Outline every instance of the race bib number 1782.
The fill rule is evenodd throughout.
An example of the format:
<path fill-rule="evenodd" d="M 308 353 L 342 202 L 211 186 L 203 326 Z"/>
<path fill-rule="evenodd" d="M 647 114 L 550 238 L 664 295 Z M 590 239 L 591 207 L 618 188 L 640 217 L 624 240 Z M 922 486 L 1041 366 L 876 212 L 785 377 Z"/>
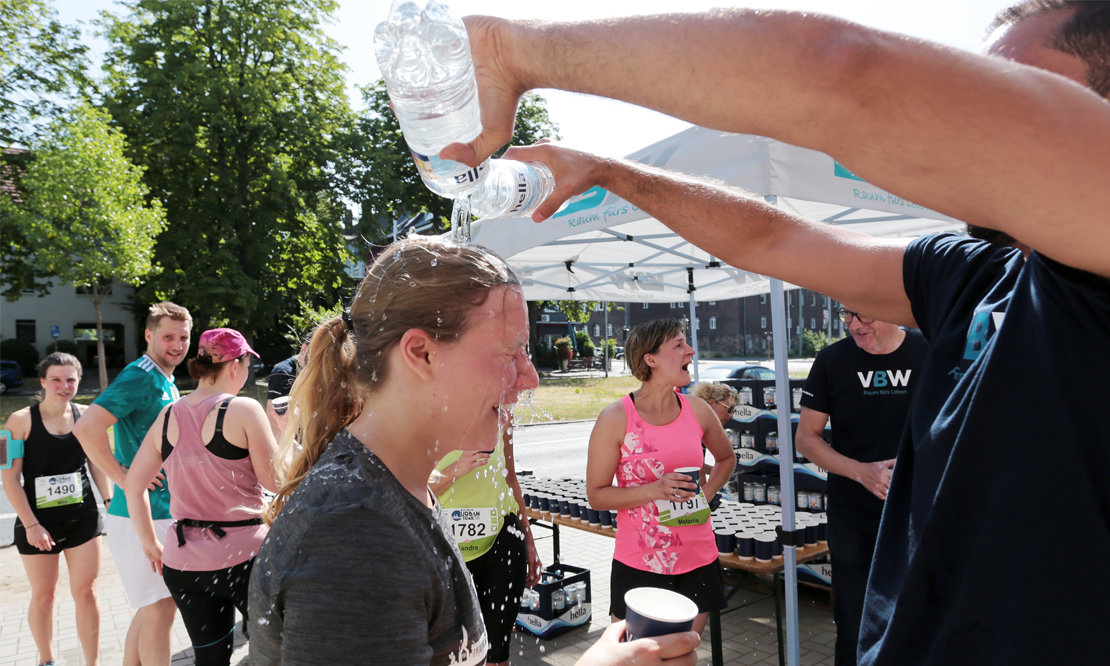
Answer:
<path fill-rule="evenodd" d="M 491 508 L 460 508 L 450 510 L 450 526 L 456 542 L 460 544 L 496 535 L 496 520 L 494 515 L 495 509 Z"/>

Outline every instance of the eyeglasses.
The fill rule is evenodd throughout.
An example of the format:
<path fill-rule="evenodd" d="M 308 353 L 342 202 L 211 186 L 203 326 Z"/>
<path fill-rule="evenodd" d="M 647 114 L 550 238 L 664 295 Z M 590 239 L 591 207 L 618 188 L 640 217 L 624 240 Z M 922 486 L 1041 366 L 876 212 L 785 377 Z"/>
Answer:
<path fill-rule="evenodd" d="M 730 406 L 725 406 L 726 412 L 728 415 L 732 416 L 737 408 L 737 404 L 734 404 Z M 726 404 L 722 402 L 713 401 L 717 404 L 724 405 Z"/>
<path fill-rule="evenodd" d="M 861 316 L 859 313 L 842 309 L 838 311 L 838 316 L 842 322 L 847 323 L 850 318 L 854 318 L 861 324 L 872 324 L 876 319 Z"/>

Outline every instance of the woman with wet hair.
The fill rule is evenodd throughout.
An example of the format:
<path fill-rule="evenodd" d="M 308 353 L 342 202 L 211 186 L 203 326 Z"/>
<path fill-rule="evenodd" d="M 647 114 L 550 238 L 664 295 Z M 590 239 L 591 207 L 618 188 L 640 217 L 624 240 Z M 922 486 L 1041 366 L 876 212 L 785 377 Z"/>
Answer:
<path fill-rule="evenodd" d="M 15 440 L 24 440 L 24 456 L 13 461 L 12 466 L 1 473 L 5 493 L 17 516 L 14 528 L 14 544 L 20 554 L 31 585 L 32 596 L 28 614 L 28 624 L 37 647 L 41 664 L 53 664 L 54 594 L 59 578 L 59 554 L 65 554 L 76 612 L 77 633 L 87 664 L 98 664 L 100 611 L 95 582 L 100 568 L 103 526 L 90 482 L 91 475 L 107 505 L 111 499 L 111 486 L 103 473 L 88 461 L 72 430 L 86 407 L 72 403 L 83 372 L 79 360 L 70 354 L 54 352 L 36 366 L 42 389 L 40 403 L 13 412 L 5 426 Z"/>
<path fill-rule="evenodd" d="M 691 382 L 689 367 L 696 353 L 686 342 L 681 322 L 669 319 L 652 321 L 633 328 L 626 341 L 626 357 L 633 375 L 642 382 L 640 388 L 602 410 L 590 437 L 587 470 L 587 493 L 592 507 L 619 510 L 610 588 L 610 611 L 614 621 L 625 617 L 624 593 L 636 587 L 660 587 L 686 595 L 700 610 L 693 627 L 700 635 L 711 612 L 726 605 L 707 498 L 712 498 L 730 479 L 737 462 L 718 416 L 703 399 L 681 395 L 676 389 Z M 681 469 L 700 472 L 704 461 L 704 443 L 716 461 L 701 490 Z"/>
<path fill-rule="evenodd" d="M 519 282 L 503 260 L 479 246 L 412 237 L 390 245 L 369 268 L 347 312 L 322 323 L 312 335 L 309 361 L 291 389 L 290 420 L 282 448 L 293 457 L 278 495 L 266 514 L 272 525 L 253 572 L 250 594 L 252 664 L 484 664 L 489 643 L 472 580 L 427 481 L 436 464 L 449 450 L 478 451 L 494 449 L 520 391 L 536 388 L 538 377 L 529 360 L 527 310 Z M 638 657 L 644 665 L 679 656 L 677 663 L 694 663 L 696 638 L 690 633 L 620 644 L 621 626 L 614 626 L 580 663 L 601 657 L 613 664 Z"/>
<path fill-rule="evenodd" d="M 147 433 L 123 483 L 132 522 L 154 571 L 161 574 L 187 628 L 197 666 L 227 666 L 232 656 L 236 608 L 247 618 L 247 594 L 253 560 L 268 530 L 260 517 L 264 502 L 263 489 L 278 490 L 274 462 L 277 447 L 262 405 L 251 397 L 236 397 L 249 377 L 251 356 L 258 356 L 238 331 L 226 327 L 205 331 L 200 337 L 197 357 L 188 361 L 189 375 L 199 383 L 197 389 L 164 408 Z M 164 545 L 156 536 L 147 489 L 161 468 L 171 489 L 170 512 L 173 519 Z"/>

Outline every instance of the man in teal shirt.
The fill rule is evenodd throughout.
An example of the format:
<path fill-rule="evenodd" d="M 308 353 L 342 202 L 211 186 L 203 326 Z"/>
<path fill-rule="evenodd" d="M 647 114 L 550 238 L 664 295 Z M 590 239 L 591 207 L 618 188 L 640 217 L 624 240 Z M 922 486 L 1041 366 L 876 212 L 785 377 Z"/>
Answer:
<path fill-rule="evenodd" d="M 120 490 L 129 467 L 150 427 L 163 407 L 180 397 L 173 379 L 173 369 L 184 360 L 189 345 L 192 320 L 186 308 L 164 301 L 151 306 L 144 335 L 148 345 L 145 354 L 125 368 L 82 416 L 74 431 L 89 459 L 113 480 L 115 488 L 106 523 L 108 543 L 132 608 L 136 610 L 125 641 L 123 666 L 170 664 L 170 635 L 176 607 L 160 575 L 153 572 L 129 517 L 125 494 Z M 161 540 L 171 521 L 169 510 L 170 490 L 159 480 L 149 492 L 152 514 Z M 107 432 L 114 426 L 115 447 L 113 455 Z"/>

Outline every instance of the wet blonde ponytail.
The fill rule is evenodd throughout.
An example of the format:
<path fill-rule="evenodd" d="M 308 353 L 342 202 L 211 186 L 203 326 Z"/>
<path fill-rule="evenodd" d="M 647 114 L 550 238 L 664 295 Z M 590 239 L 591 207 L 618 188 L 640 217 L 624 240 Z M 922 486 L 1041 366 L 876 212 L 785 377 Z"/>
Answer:
<path fill-rule="evenodd" d="M 361 403 L 358 392 L 347 389 L 351 382 L 350 371 L 354 366 L 355 344 L 342 317 L 337 316 L 322 323 L 314 330 L 309 347 L 309 356 L 305 366 L 298 375 L 290 393 L 288 424 L 281 442 L 275 461 L 290 461 L 283 473 L 279 467 L 280 490 L 263 515 L 266 524 L 271 524 L 289 497 L 319 459 L 332 439 L 361 412 Z"/>

